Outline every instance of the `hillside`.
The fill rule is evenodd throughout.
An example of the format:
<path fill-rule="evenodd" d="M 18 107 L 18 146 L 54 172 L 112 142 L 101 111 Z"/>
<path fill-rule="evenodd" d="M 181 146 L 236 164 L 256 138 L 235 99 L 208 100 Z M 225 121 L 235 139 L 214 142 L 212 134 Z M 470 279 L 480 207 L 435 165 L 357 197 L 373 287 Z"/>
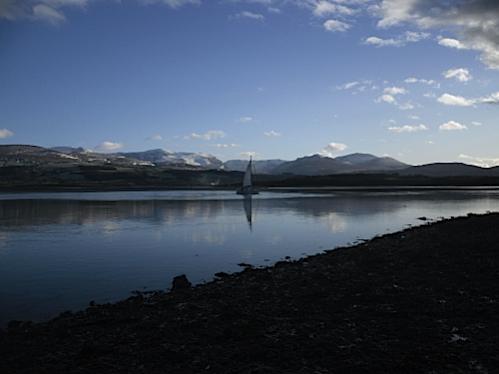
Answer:
<path fill-rule="evenodd" d="M 499 167 L 486 168 L 460 163 L 433 163 L 424 165 L 410 167 L 406 169 L 399 171 L 398 174 L 403 175 L 415 175 L 431 177 L 448 177 L 461 176 L 476 177 L 499 176 Z"/>
<path fill-rule="evenodd" d="M 389 172 L 404 169 L 410 166 L 390 157 L 379 157 L 368 154 L 354 153 L 354 154 L 333 158 L 325 157 L 320 155 L 316 155 L 299 158 L 297 160 L 284 163 L 273 170 L 273 174 L 283 174 L 306 175 L 310 176 L 319 175 L 327 175 L 345 173 L 358 173 Z"/>
<path fill-rule="evenodd" d="M 279 166 L 286 162 L 286 161 L 278 159 L 271 159 L 269 160 L 254 160 L 253 162 L 254 172 L 257 174 L 273 174 L 275 169 Z M 224 163 L 222 167 L 223 170 L 232 171 L 245 171 L 248 164 L 248 160 L 229 160 Z"/>

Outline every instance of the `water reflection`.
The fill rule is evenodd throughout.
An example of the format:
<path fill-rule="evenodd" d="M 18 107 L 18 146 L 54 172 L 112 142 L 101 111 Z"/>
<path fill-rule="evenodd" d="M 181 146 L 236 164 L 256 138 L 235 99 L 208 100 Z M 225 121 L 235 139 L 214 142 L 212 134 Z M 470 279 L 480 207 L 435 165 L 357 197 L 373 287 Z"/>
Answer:
<path fill-rule="evenodd" d="M 253 215 L 252 208 L 252 197 L 251 195 L 249 196 L 244 198 L 243 201 L 243 205 L 246 217 L 249 227 L 250 231 L 252 231 L 252 213 Z"/>
<path fill-rule="evenodd" d="M 181 200 L 165 199 L 169 194 L 162 193 L 159 200 L 149 194 L 132 193 L 128 201 L 124 192 L 118 200 L 39 199 L 3 200 L 0 194 L 0 318 L 0 324 L 10 319 L 45 319 L 63 310 L 84 308 L 90 300 L 105 302 L 125 297 L 134 289 L 155 289 L 168 287 L 173 276 L 185 273 L 193 283 L 208 280 L 217 272 L 241 270 L 237 265 L 241 261 L 263 266 L 286 256 L 298 257 L 382 233 L 403 228 L 408 224 L 417 224 L 419 215 L 433 218 L 499 209 L 499 193 L 493 192 L 349 193 L 336 193 L 324 196 L 274 195 L 265 192 L 251 199 L 219 198 L 206 198 L 198 191 L 190 197 L 184 192 Z"/>
<path fill-rule="evenodd" d="M 47 199 L 37 200 L 0 200 L 0 227 L 5 228 L 13 228 L 17 230 L 23 227 L 58 224 L 81 225 L 95 224 L 104 221 L 108 222 L 107 231 L 111 232 L 116 229 L 115 223 L 125 220 L 139 220 L 162 225 L 171 225 L 192 220 L 208 222 L 217 217 L 228 215 L 235 216 L 241 214 L 245 217 L 249 227 L 253 226 L 255 208 L 262 214 L 274 213 L 316 217 L 325 217 L 330 221 L 333 232 L 346 224 L 340 220 L 343 214 L 377 215 L 381 213 L 388 213 L 417 204 L 430 205 L 434 203 L 440 205 L 453 202 L 495 200 L 499 197 L 497 192 L 461 192 L 449 193 L 439 192 L 426 193 L 398 194 L 338 193 L 332 195 L 295 198 L 264 199 L 252 198 L 236 200 L 133 200 L 105 201 L 51 200 Z"/>

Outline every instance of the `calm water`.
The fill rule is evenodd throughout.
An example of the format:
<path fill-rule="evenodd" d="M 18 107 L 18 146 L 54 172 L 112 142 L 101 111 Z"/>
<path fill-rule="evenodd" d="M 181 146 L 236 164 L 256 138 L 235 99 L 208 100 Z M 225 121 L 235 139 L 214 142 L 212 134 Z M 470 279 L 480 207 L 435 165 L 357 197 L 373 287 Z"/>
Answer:
<path fill-rule="evenodd" d="M 54 316 L 62 311 L 83 309 L 91 299 L 101 303 L 128 297 L 133 290 L 167 289 L 173 276 L 184 273 L 194 282 L 208 281 L 218 271 L 231 272 L 241 270 L 236 264 L 243 262 L 259 265 L 269 264 L 287 256 L 296 258 L 387 232 L 399 230 L 410 224 L 420 224 L 416 217 L 437 218 L 499 210 L 499 191 L 489 191 L 370 193 L 357 192 L 349 193 L 341 192 L 325 195 L 309 195 L 262 192 L 249 204 L 231 192 L 172 191 L 164 192 L 0 194 L 0 325 L 11 319 L 28 319 L 41 320 Z"/>

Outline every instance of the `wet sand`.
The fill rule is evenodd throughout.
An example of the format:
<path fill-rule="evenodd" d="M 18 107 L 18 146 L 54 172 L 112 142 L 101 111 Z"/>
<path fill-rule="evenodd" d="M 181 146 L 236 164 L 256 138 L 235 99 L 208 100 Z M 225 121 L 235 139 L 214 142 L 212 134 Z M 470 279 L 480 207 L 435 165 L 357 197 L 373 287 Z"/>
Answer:
<path fill-rule="evenodd" d="M 175 291 L 140 294 L 118 303 L 90 306 L 86 311 L 64 314 L 48 322 L 37 324 L 14 322 L 0 332 L 0 372 L 11 373 L 493 373 L 499 370 L 499 238 L 499 213 L 479 216 L 474 215 L 434 223 L 379 237 L 352 247 L 337 249 L 296 261 L 279 262 L 275 266 L 261 269 L 246 268 L 243 272 L 231 275 L 220 273 L 215 281 L 192 288 L 180 280 Z"/>

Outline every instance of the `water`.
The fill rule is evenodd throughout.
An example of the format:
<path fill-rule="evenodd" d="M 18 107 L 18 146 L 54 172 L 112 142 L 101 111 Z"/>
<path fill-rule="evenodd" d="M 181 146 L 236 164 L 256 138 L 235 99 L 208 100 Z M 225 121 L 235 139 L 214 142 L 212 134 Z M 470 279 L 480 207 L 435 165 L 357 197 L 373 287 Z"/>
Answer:
<path fill-rule="evenodd" d="M 214 273 L 239 271 L 238 263 L 244 262 L 256 265 L 270 264 L 287 256 L 297 258 L 405 227 L 411 224 L 421 224 L 417 217 L 439 218 L 499 210 L 499 191 L 461 191 L 371 192 L 335 192 L 327 194 L 263 193 L 255 197 L 250 204 L 231 192 L 195 191 L 85 193 L 0 194 L 0 325 L 12 319 L 44 320 L 66 310 L 78 310 L 86 307 L 91 300 L 101 303 L 125 298 L 134 290 L 168 289 L 174 276 L 185 273 L 195 283 L 212 279 Z"/>

